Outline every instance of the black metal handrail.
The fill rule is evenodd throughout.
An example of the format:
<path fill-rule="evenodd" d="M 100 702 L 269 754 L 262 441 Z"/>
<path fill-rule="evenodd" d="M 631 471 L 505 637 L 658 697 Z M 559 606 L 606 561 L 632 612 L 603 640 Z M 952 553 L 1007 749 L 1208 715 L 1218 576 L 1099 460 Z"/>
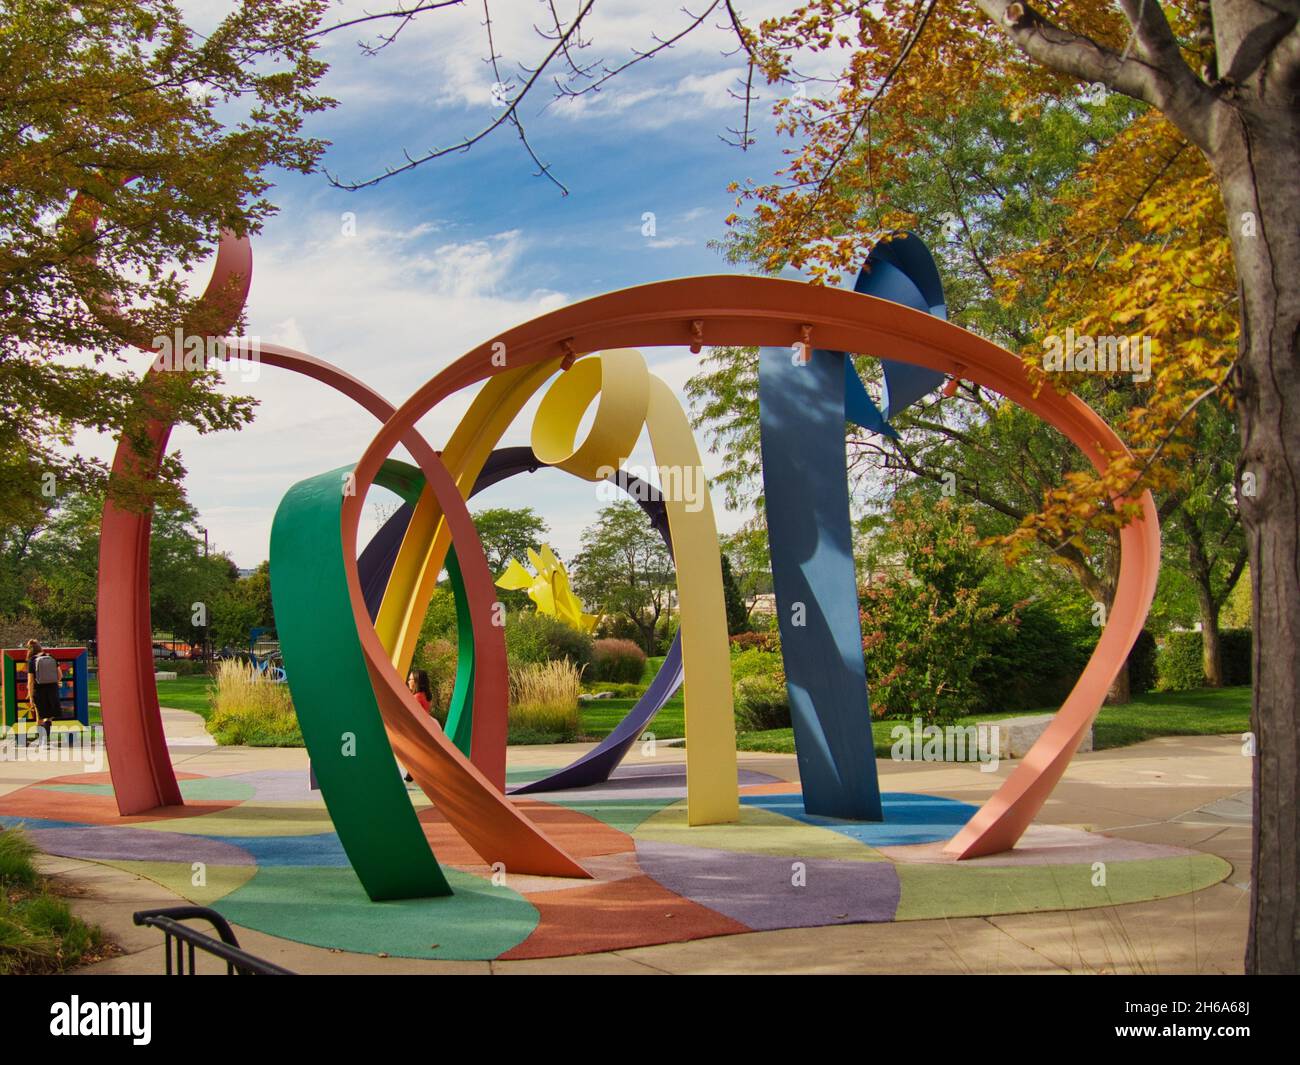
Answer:
<path fill-rule="evenodd" d="M 195 975 L 195 948 L 227 962 L 227 975 L 297 975 L 292 971 L 251 955 L 241 948 L 231 926 L 221 914 L 209 908 L 194 906 L 180 906 L 135 912 L 133 916 L 135 925 L 154 927 L 164 932 L 165 942 L 166 975 Z M 216 939 L 206 933 L 180 922 L 195 918 L 210 921 L 220 938 Z M 175 947 L 175 971 L 173 971 L 173 942 Z M 188 957 L 188 973 L 186 969 L 186 946 Z"/>

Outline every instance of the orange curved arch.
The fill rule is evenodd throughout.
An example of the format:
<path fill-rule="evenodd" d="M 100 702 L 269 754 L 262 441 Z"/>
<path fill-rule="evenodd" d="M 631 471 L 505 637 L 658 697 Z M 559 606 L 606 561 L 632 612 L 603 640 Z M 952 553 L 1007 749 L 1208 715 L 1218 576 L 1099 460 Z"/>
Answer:
<path fill-rule="evenodd" d="M 110 770 L 120 813 L 127 815 L 166 805 L 181 805 L 182 799 L 167 749 L 153 671 L 149 576 L 149 547 L 152 513 L 128 510 L 115 505 L 110 498 L 105 503 L 101 521 L 97 599 L 97 644 L 102 722 L 106 748 L 111 748 Z M 206 309 L 218 311 L 222 333 L 234 327 L 251 287 L 252 253 L 250 240 L 226 233 L 221 238 L 211 279 L 200 300 Z M 125 435 L 119 440 L 109 480 L 133 473 L 151 478 L 157 475 L 173 423 L 154 419 L 145 426 L 149 451 L 139 454 Z M 142 398 L 155 375 L 176 370 L 154 363 L 145 374 L 141 387 Z M 87 300 L 92 313 L 102 316 L 110 312 Z"/>
<path fill-rule="evenodd" d="M 504 343 L 509 369 L 614 347 L 689 346 L 703 341 L 711 345 L 774 346 L 806 343 L 812 347 L 888 356 L 966 378 L 1001 394 L 1034 413 L 1065 434 L 1100 472 L 1107 466 L 1107 453 L 1127 453 L 1123 443 L 1098 415 L 1077 398 L 1045 390 L 1037 396 L 1020 359 L 984 339 L 930 315 L 859 293 L 780 279 L 722 275 L 659 282 L 598 296 L 526 322 L 480 344 L 422 385 L 382 427 L 356 466 L 357 495 L 345 499 L 341 519 L 349 591 L 357 619 L 367 618 L 355 559 L 362 500 L 386 457 L 412 426 L 441 400 L 500 371 L 491 357 Z M 1139 499 L 1142 515 L 1122 530 L 1117 596 L 1101 640 L 1059 713 L 1019 766 L 946 849 L 957 858 L 966 858 L 1008 849 L 1015 844 L 1059 780 L 1139 633 L 1154 594 L 1159 562 L 1159 530 L 1152 496 L 1145 491 Z M 402 701 L 403 686 L 372 626 L 358 625 L 381 703 Z"/>

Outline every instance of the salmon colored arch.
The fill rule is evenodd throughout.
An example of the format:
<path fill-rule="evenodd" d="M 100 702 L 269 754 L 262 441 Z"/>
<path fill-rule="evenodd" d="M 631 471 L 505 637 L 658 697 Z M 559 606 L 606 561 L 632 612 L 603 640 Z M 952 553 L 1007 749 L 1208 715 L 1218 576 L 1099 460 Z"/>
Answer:
<path fill-rule="evenodd" d="M 99 548 L 97 642 L 98 674 L 105 745 L 113 747 L 110 768 L 120 812 L 126 815 L 183 801 L 167 751 L 154 675 L 150 607 L 149 562 L 152 511 L 127 510 L 108 500 L 103 510 Z M 223 332 L 232 328 L 238 320 L 251 286 L 252 254 L 250 241 L 225 232 L 220 242 L 212 276 L 200 300 L 206 309 L 218 311 Z M 140 454 L 125 435 L 118 442 L 109 480 L 133 473 L 156 478 L 174 422 L 151 419 L 144 428 L 149 450 Z M 174 365 L 155 360 L 141 382 L 142 405 L 156 375 L 177 371 Z M 112 326 L 111 310 L 87 299 L 90 311 Z M 97 224 L 97 212 L 86 210 L 91 225 Z M 147 352 L 148 348 L 128 338 L 128 342 Z M 178 326 L 184 335 L 189 323 Z"/>
<path fill-rule="evenodd" d="M 462 836 L 488 861 L 505 861 L 513 869 L 541 874 L 583 877 L 588 875 L 575 860 L 546 837 L 453 747 L 440 731 L 432 728 L 408 691 L 403 700 L 380 707 L 395 753 Z M 504 748 L 504 641 L 500 628 L 489 621 L 496 594 L 483 550 L 467 508 L 437 455 L 419 433 L 411 429 L 401 440 L 421 467 L 447 513 L 460 556 L 465 559 L 464 581 L 473 609 L 477 608 L 476 646 L 484 650 L 494 637 L 500 644 L 501 669 L 475 671 L 475 697 L 484 706 L 500 704 L 501 744 Z M 182 803 L 161 728 L 160 710 L 155 719 L 157 730 L 147 728 L 143 715 L 129 713 L 130 708 L 145 705 L 144 699 L 102 701 L 106 744 L 111 746 L 110 771 L 121 814 Z M 263 345 L 260 350 L 261 362 L 300 373 L 342 392 L 383 422 L 395 409 L 365 383 L 324 361 L 279 345 Z M 126 559 L 117 584 L 144 589 L 146 611 L 148 602 L 148 534 L 145 528 L 143 554 Z M 101 628 L 112 628 L 114 618 L 129 604 L 114 594 L 100 600 Z M 177 793 L 174 801 L 158 801 L 140 785 L 160 782 Z M 157 706 L 156 685 L 151 671 L 136 690 L 142 697 L 151 694 Z M 142 762 L 158 769 L 143 780 L 132 775 Z M 139 792 L 145 805 L 131 806 L 128 800 Z M 115 680 L 130 682 L 130 674 L 110 672 Z"/>
<path fill-rule="evenodd" d="M 1061 431 L 1100 472 L 1108 465 L 1107 453 L 1128 453 L 1116 434 L 1082 400 L 1046 389 L 1036 395 L 1021 359 L 973 334 L 928 314 L 859 293 L 774 278 L 722 275 L 658 282 L 598 296 L 533 319 L 479 345 L 425 383 L 385 423 L 356 465 L 356 494 L 344 500 L 342 536 L 349 593 L 380 703 L 401 704 L 405 689 L 367 615 L 356 560 L 361 503 L 385 459 L 419 419 L 452 394 L 507 369 L 516 369 L 559 357 L 567 361 L 606 348 L 715 345 L 807 347 L 885 356 L 964 378 L 1002 394 Z M 1159 531 L 1153 499 L 1147 491 L 1138 499 L 1142 515 L 1122 529 L 1117 594 L 1099 644 L 1060 711 L 1015 771 L 946 848 L 954 857 L 967 858 L 1009 849 L 1019 839 L 1060 779 L 1141 630 L 1154 594 L 1159 564 Z"/>

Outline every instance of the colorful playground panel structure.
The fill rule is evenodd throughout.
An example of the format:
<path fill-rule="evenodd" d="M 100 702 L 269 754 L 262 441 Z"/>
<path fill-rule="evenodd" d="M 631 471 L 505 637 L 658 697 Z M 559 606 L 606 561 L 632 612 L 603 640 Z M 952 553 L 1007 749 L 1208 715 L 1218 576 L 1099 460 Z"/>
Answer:
<path fill-rule="evenodd" d="M 60 664 L 60 716 L 56 721 L 76 721 L 85 726 L 89 726 L 87 648 L 45 648 L 44 651 L 54 657 Z M 5 649 L 1 652 L 3 673 L 3 724 L 11 726 L 17 723 L 19 708 L 26 714 L 30 698 L 27 675 L 26 649 Z"/>
<path fill-rule="evenodd" d="M 881 819 L 855 603 L 843 530 L 847 522 L 842 426 L 846 418 L 888 434 L 888 416 L 950 377 L 975 381 L 1039 415 L 1066 435 L 1098 470 L 1126 449 L 1111 429 L 1078 398 L 1035 387 L 1019 358 L 946 321 L 933 261 L 911 237 L 884 244 L 850 291 L 784 279 L 726 275 L 659 282 L 603 295 L 543 315 L 486 341 L 436 374 L 397 409 L 352 376 L 316 358 L 276 345 L 261 346 L 261 362 L 302 373 L 343 392 L 380 420 L 380 429 L 356 466 L 318 475 L 290 488 L 277 514 L 271 543 L 273 596 L 295 707 L 342 848 L 371 900 L 451 893 L 396 768 L 399 759 L 450 826 L 483 860 L 521 874 L 586 878 L 582 862 L 505 794 L 507 670 L 494 586 L 466 504 L 505 432 L 532 396 L 546 388 L 532 426 L 532 460 L 590 481 L 606 477 L 647 428 L 658 466 L 688 470 L 701 462 L 686 415 L 671 390 L 651 373 L 636 346 L 759 346 L 764 458 L 778 610 L 803 602 L 812 631 L 790 638 L 810 657 L 803 667 L 786 658 L 806 815 L 872 821 Z M 104 724 L 116 806 L 125 816 L 183 802 L 162 733 L 149 649 L 148 517 L 109 505 L 104 511 L 100 571 L 100 660 Z M 666 492 L 663 504 L 677 568 L 682 618 L 680 657 L 666 681 L 687 675 L 685 826 L 691 830 L 741 821 L 717 530 L 707 492 L 698 508 Z M 1051 725 L 994 796 L 954 833 L 946 852 L 962 860 L 1012 849 L 1060 778 L 1142 627 L 1155 589 L 1160 544 L 1154 504 L 1144 492 L 1138 518 L 1122 529 L 1118 593 L 1095 653 Z M 455 728 L 434 728 L 403 683 L 427 603 L 445 567 L 456 597 L 460 638 Z M 396 550 L 363 574 L 357 551 L 361 507 L 372 483 L 397 490 L 409 506 Z M 247 239 L 223 239 L 205 299 L 234 323 L 250 288 L 252 256 Z M 414 426 L 442 400 L 481 383 L 466 414 L 441 451 L 434 451 Z M 159 463 L 171 426 L 154 422 L 147 455 L 121 440 L 113 469 Z M 846 351 L 886 356 L 881 407 L 872 403 Z M 575 440 L 584 412 L 595 403 L 586 437 Z M 401 443 L 416 466 L 389 458 Z M 618 760 L 608 760 L 587 772 L 607 776 Z"/>

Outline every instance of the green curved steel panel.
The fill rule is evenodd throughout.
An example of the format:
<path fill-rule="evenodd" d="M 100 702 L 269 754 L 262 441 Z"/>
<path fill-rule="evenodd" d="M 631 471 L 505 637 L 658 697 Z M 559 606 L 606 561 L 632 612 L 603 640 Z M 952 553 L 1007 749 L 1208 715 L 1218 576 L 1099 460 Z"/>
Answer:
<path fill-rule="evenodd" d="M 287 676 L 305 741 L 331 817 L 343 847 L 367 894 L 374 901 L 452 894 L 425 836 L 402 779 L 378 708 L 356 628 L 343 561 L 341 513 L 347 467 L 301 481 L 288 491 L 276 512 L 271 535 L 272 598 Z M 400 480 L 405 463 L 386 463 L 384 472 Z"/>

